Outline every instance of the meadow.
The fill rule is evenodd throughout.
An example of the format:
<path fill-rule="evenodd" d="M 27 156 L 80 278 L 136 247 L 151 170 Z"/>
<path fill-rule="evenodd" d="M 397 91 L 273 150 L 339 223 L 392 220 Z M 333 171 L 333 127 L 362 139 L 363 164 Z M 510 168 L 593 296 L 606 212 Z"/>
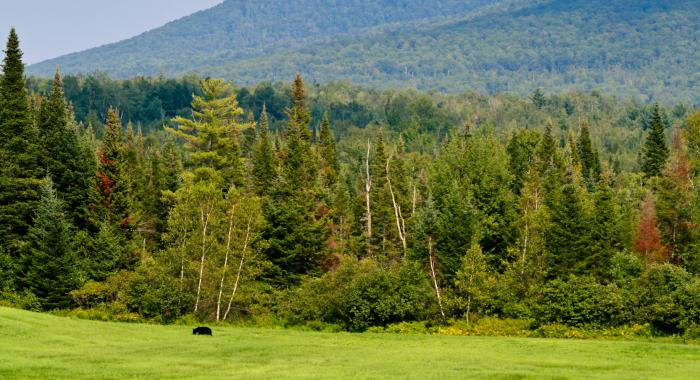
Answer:
<path fill-rule="evenodd" d="M 364 333 L 327 333 L 303 331 L 213 326 L 214 337 L 191 335 L 191 326 L 134 324 L 81 320 L 0 307 L 0 378 L 104 379 L 119 378 L 239 378 L 244 379 L 327 378 L 340 379 L 349 378 L 372 379 L 384 378 L 423 379 L 477 378 L 504 379 L 542 378 L 691 379 L 700 374 L 700 346 L 641 341 L 605 341 L 494 337 L 461 337 Z"/>

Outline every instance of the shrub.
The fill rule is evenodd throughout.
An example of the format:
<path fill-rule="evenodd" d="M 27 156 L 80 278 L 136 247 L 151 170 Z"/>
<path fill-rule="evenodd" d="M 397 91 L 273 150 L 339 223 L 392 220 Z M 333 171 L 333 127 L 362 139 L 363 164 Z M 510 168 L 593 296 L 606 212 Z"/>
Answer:
<path fill-rule="evenodd" d="M 329 323 L 340 323 L 348 330 L 361 331 L 373 326 L 385 326 L 392 323 L 418 320 L 424 318 L 432 303 L 432 291 L 425 275 L 419 266 L 409 261 L 391 265 L 389 269 L 383 269 L 376 261 L 368 259 L 360 261 L 353 258 L 344 258 L 337 269 L 319 278 L 305 281 L 298 290 L 290 294 L 292 300 L 287 313 L 292 323 L 300 323 L 311 320 L 318 320 Z"/>
<path fill-rule="evenodd" d="M 634 293 L 638 296 L 636 318 L 640 322 L 648 322 L 658 331 L 662 333 L 676 333 L 680 331 L 680 324 L 684 318 L 685 313 L 682 307 L 676 302 L 681 300 L 691 306 L 695 303 L 693 295 L 684 294 L 682 289 L 691 281 L 691 277 L 683 268 L 670 264 L 652 266 L 635 282 Z"/>
<path fill-rule="evenodd" d="M 632 315 L 629 303 L 629 295 L 615 285 L 600 285 L 591 277 L 577 277 L 573 276 L 566 280 L 555 280 L 548 283 L 543 287 L 541 296 L 533 307 L 534 315 L 539 324 L 556 323 L 572 326 L 619 326 L 630 320 Z"/>

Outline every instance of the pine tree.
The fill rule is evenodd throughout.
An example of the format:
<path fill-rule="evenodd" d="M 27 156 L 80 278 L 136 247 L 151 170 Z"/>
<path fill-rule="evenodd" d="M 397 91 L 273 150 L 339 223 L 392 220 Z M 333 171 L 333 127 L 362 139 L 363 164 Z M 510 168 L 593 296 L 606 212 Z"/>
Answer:
<path fill-rule="evenodd" d="M 47 178 L 42 189 L 42 195 L 36 211 L 35 221 L 28 234 L 29 242 L 29 251 L 23 259 L 24 272 L 23 281 L 26 287 L 39 298 L 43 308 L 47 310 L 68 307 L 70 303 L 69 292 L 77 287 L 74 260 L 71 250 L 71 229 L 64 210 L 64 204 L 58 197 L 50 178 Z"/>
<path fill-rule="evenodd" d="M 263 105 L 259 123 L 260 131 L 258 139 L 253 149 L 252 158 L 253 167 L 252 172 L 252 177 L 253 185 L 257 194 L 263 195 L 271 192 L 276 179 L 276 161 L 273 149 L 270 140 L 269 133 L 268 118 L 265 105 Z"/>
<path fill-rule="evenodd" d="M 176 128 L 165 128 L 170 133 L 184 140 L 186 149 L 190 151 L 189 164 L 194 170 L 199 179 L 216 181 L 221 183 L 222 189 L 226 190 L 232 185 L 239 186 L 244 183 L 244 168 L 240 153 L 240 144 L 239 137 L 240 131 L 252 127 L 253 123 L 244 123 L 239 120 L 244 112 L 239 106 L 231 85 L 219 79 L 207 79 L 202 82 L 203 96 L 194 96 L 192 102 L 193 120 L 178 116 L 172 120 L 177 124 Z"/>
<path fill-rule="evenodd" d="M 653 111 L 650 130 L 648 133 L 642 153 L 642 170 L 647 178 L 660 176 L 669 156 L 669 150 L 665 141 L 664 126 L 661 116 L 659 105 L 655 103 Z"/>
<path fill-rule="evenodd" d="M 22 249 L 24 236 L 32 224 L 33 212 L 38 201 L 43 171 L 39 164 L 38 137 L 25 88 L 24 67 L 18 37 L 13 27 L 10 32 L 3 62 L 3 72 L 0 82 L 0 252 L 4 246 L 5 251 L 13 255 Z"/>

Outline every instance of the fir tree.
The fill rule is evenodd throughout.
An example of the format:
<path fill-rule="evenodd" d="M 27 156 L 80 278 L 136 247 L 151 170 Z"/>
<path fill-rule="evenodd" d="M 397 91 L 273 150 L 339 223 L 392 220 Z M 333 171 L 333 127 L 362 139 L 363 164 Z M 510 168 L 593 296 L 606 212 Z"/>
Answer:
<path fill-rule="evenodd" d="M 544 94 L 542 90 L 538 87 L 534 92 L 531 98 L 532 101 L 536 108 L 539 110 L 543 109 L 546 103 L 546 99 Z"/>
<path fill-rule="evenodd" d="M 660 112 L 659 105 L 655 103 L 653 111 L 650 130 L 649 129 L 642 153 L 642 170 L 647 178 L 660 176 L 669 156 L 669 150 L 665 140 L 664 127 Z"/>
<path fill-rule="evenodd" d="M 42 195 L 38 205 L 34 224 L 28 233 L 29 243 L 29 250 L 23 260 L 24 268 L 24 276 L 23 281 L 26 287 L 39 298 L 43 308 L 47 310 L 68 307 L 70 303 L 69 292 L 76 288 L 75 269 L 74 260 L 71 250 L 71 229 L 64 210 L 64 204 L 58 197 L 50 178 L 47 178 L 42 189 Z"/>
<path fill-rule="evenodd" d="M 589 128 L 587 123 L 582 123 L 579 138 L 576 145 L 578 155 L 581 165 L 582 176 L 591 190 L 594 183 L 598 181 L 600 173 L 600 164 L 598 160 L 597 152 L 593 147 L 590 137 Z"/>
<path fill-rule="evenodd" d="M 292 93 L 293 104 L 291 108 L 287 110 L 288 122 L 288 126 L 285 136 L 286 150 L 285 148 L 284 171 L 286 183 L 290 190 L 295 191 L 312 188 L 317 178 L 317 167 L 316 160 L 311 147 L 310 116 L 308 109 L 306 107 L 305 91 L 303 81 L 300 75 L 297 75 L 294 82 Z"/>
<path fill-rule="evenodd" d="M 567 183 L 562 188 L 557 202 L 550 206 L 551 213 L 550 226 L 546 234 L 546 247 L 549 255 L 548 266 L 550 270 L 549 275 L 553 277 L 564 277 L 572 273 L 580 273 L 590 253 L 590 224 L 581 199 L 579 190 L 574 183 Z"/>
<path fill-rule="evenodd" d="M 103 213 L 103 220 L 108 221 L 124 229 L 129 229 L 134 221 L 131 218 L 131 181 L 127 171 L 126 150 L 122 137 L 121 122 L 118 111 L 110 107 L 105 125 L 102 144 L 98 150 L 98 156 L 99 166 L 97 175 L 98 179 L 98 189 L 102 199 Z"/>
<path fill-rule="evenodd" d="M 58 70 L 54 77 L 51 94 L 48 99 L 43 102 L 39 115 L 39 132 L 41 137 L 42 157 L 42 167 L 51 174 L 56 190 L 61 197 L 65 200 L 69 219 L 72 223 L 80 227 L 88 227 L 91 217 L 89 208 L 94 201 L 94 177 L 95 168 L 91 153 L 86 153 L 81 144 L 77 129 L 73 121 L 64 97 L 61 78 Z"/>
<path fill-rule="evenodd" d="M 624 244 L 619 224 L 620 216 L 620 211 L 615 202 L 613 190 L 606 179 L 601 179 L 597 187 L 594 200 L 595 206 L 595 211 L 591 233 L 591 244 L 589 248 L 591 253 L 586 257 L 583 264 L 583 268 L 586 272 L 598 277 L 602 277 L 609 272 L 610 259 L 616 253 L 622 251 Z"/>
<path fill-rule="evenodd" d="M 253 149 L 252 158 L 253 167 L 252 172 L 252 177 L 253 185 L 257 194 L 269 194 L 272 190 L 273 185 L 276 179 L 276 161 L 269 135 L 268 117 L 265 104 L 263 107 L 260 117 L 259 126 L 260 132 L 256 143 Z"/>
<path fill-rule="evenodd" d="M 320 162 L 322 180 L 324 187 L 329 188 L 337 181 L 339 166 L 336 155 L 334 138 L 330 129 L 330 126 L 327 114 L 325 114 L 321 124 L 318 149 L 321 163 Z"/>
<path fill-rule="evenodd" d="M 13 28 L 9 36 L 3 62 L 3 72 L 0 82 L 0 244 L 8 253 L 15 254 L 24 246 L 22 240 L 32 223 L 33 212 L 39 197 L 42 172 L 39 163 L 38 138 L 25 88 L 24 67 L 18 36 Z"/>

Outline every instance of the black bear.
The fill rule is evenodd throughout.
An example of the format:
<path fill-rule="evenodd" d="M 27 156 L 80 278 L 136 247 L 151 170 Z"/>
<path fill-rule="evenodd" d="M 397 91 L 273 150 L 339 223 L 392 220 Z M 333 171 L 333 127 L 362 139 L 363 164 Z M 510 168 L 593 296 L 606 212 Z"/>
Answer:
<path fill-rule="evenodd" d="M 212 336 L 212 330 L 208 327 L 200 327 L 202 326 L 193 329 L 193 334 L 196 335 L 207 335 Z"/>

